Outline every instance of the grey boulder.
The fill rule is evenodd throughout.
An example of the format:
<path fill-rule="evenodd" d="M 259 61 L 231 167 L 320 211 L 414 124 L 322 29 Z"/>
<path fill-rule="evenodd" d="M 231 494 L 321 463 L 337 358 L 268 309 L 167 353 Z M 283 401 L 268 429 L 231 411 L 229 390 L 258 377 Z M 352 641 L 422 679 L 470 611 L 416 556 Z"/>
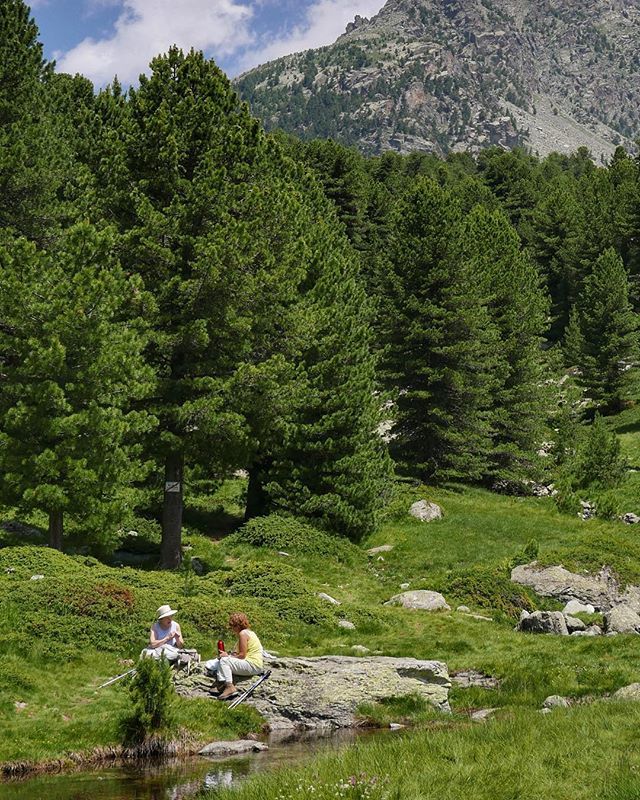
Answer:
<path fill-rule="evenodd" d="M 579 613 L 594 614 L 595 610 L 594 606 L 590 604 L 584 604 L 577 600 L 571 600 L 564 606 L 563 613 L 566 615 L 573 615 Z"/>
<path fill-rule="evenodd" d="M 614 607 L 604 615 L 604 623 L 606 633 L 614 633 L 618 634 L 633 633 L 640 633 L 640 616 L 630 607 L 624 605 L 620 605 Z"/>
<path fill-rule="evenodd" d="M 570 702 L 567 698 L 557 695 L 553 695 L 546 698 L 543 703 L 543 708 L 551 709 L 556 708 L 566 708 L 570 706 Z"/>
<path fill-rule="evenodd" d="M 436 504 L 425 500 L 421 500 L 413 504 L 409 510 L 409 514 L 416 519 L 422 522 L 430 522 L 437 519 L 441 519 L 443 515 L 442 509 Z"/>
<path fill-rule="evenodd" d="M 613 694 L 612 699 L 616 700 L 631 701 L 640 701 L 640 683 L 633 683 L 618 690 Z"/>
<path fill-rule="evenodd" d="M 568 636 L 569 634 L 565 618 L 562 612 L 540 611 L 536 611 L 521 619 L 516 629 L 523 632 L 536 633 L 541 633 Z"/>
<path fill-rule="evenodd" d="M 388 606 L 401 606 L 408 609 L 415 610 L 438 611 L 442 610 L 449 611 L 451 609 L 442 594 L 434 591 L 424 590 L 414 590 L 405 592 L 394 596 L 383 605 Z"/>
<path fill-rule="evenodd" d="M 606 610 L 612 607 L 618 600 L 619 590 L 617 582 L 609 570 L 605 568 L 595 575 L 573 573 L 560 566 L 541 567 L 536 562 L 526 565 L 518 565 L 512 571 L 510 579 L 514 582 L 532 589 L 538 594 L 545 597 L 552 597 L 566 603 L 572 600 L 577 600 L 583 603 L 592 605 L 595 609 Z"/>
<path fill-rule="evenodd" d="M 565 614 L 565 620 L 569 634 L 585 631 L 587 627 L 584 622 L 579 619 Z"/>

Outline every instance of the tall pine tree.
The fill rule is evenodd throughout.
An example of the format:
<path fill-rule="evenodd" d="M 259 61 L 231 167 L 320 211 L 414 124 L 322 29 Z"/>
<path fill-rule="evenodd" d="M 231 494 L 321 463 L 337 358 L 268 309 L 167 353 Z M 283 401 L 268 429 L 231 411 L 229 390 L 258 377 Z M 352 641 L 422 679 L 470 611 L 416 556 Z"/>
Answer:
<path fill-rule="evenodd" d="M 629 285 L 627 273 L 621 259 L 611 247 L 596 261 L 592 273 L 586 278 L 575 308 L 576 317 L 573 348 L 576 352 L 581 373 L 579 380 L 595 403 L 602 410 L 613 412 L 620 410 L 625 394 L 625 388 L 638 355 L 638 331 L 640 327 L 640 318 L 632 309 L 629 299 Z"/>
<path fill-rule="evenodd" d="M 398 203 L 390 255 L 388 292 L 393 308 L 386 321 L 384 377 L 388 386 L 396 390 L 397 416 L 391 450 L 405 471 L 427 480 L 478 479 L 488 471 L 492 431 L 492 392 L 499 383 L 498 333 L 483 303 L 482 291 L 461 256 L 461 211 L 450 193 L 429 179 L 418 179 L 414 189 Z"/>
<path fill-rule="evenodd" d="M 547 406 L 543 383 L 541 345 L 547 324 L 548 300 L 542 288 L 539 273 L 527 255 L 523 253 L 520 238 L 504 213 L 499 211 L 490 212 L 478 205 L 464 220 L 462 240 L 464 254 L 472 277 L 483 289 L 491 317 L 499 333 L 499 355 L 504 367 L 499 373 L 501 379 L 493 393 L 493 447 L 491 457 L 494 473 L 503 478 L 528 478 L 536 449 L 541 439 Z"/>
<path fill-rule="evenodd" d="M 127 278 L 113 256 L 113 237 L 83 224 L 68 231 L 51 254 L 40 253 L 24 239 L 13 240 L 5 233 L 0 244 L 0 349 L 3 365 L 0 381 L 0 468 L 3 478 L 0 490 L 4 501 L 31 511 L 38 508 L 49 516 L 49 546 L 62 549 L 65 515 L 73 517 L 98 534 L 106 524 L 121 519 L 123 491 L 131 481 L 140 478 L 143 471 L 137 439 L 153 422 L 146 413 L 132 410 L 130 404 L 150 390 L 151 374 L 140 356 L 144 341 L 135 318 L 135 302 L 144 300 L 138 278 Z"/>

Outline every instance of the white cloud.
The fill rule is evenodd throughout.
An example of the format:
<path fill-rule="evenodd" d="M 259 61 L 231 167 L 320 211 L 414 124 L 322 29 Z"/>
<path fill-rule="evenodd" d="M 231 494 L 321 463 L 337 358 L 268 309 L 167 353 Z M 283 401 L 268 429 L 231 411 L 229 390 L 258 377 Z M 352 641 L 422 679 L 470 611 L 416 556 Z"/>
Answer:
<path fill-rule="evenodd" d="M 283 36 L 244 56 L 241 62 L 242 69 L 245 70 L 262 63 L 296 52 L 331 44 L 345 31 L 346 26 L 358 14 L 365 17 L 371 17 L 380 11 L 384 4 L 384 0 L 316 0 L 308 7 L 304 22 Z"/>
<path fill-rule="evenodd" d="M 55 54 L 59 71 L 73 73 L 80 72 L 100 86 L 110 82 L 115 74 L 125 84 L 136 81 L 140 72 L 145 71 L 150 60 L 174 44 L 186 50 L 193 48 L 215 53 L 219 58 L 230 55 L 251 43 L 253 37 L 249 25 L 253 13 L 250 6 L 234 0 L 164 0 L 123 0 L 121 12 L 116 22 L 113 34 L 101 39 L 86 38 L 68 52 Z"/>

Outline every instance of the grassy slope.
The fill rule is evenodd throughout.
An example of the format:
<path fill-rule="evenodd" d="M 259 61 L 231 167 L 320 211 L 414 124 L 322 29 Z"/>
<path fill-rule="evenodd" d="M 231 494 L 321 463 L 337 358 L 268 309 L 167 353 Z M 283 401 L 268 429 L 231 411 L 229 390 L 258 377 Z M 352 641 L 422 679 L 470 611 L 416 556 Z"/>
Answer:
<path fill-rule="evenodd" d="M 134 657 L 142 647 L 154 609 L 164 601 L 177 605 L 188 642 L 208 657 L 230 610 L 240 608 L 250 613 L 266 647 L 287 654 L 350 653 L 352 645 L 363 645 L 378 653 L 442 659 L 454 670 L 474 667 L 503 679 L 499 691 L 453 689 L 454 718 L 417 741 L 426 762 L 449 774 L 429 750 L 432 735 L 444 754 L 450 747 L 459 751 L 458 772 L 464 772 L 465 759 L 486 758 L 492 747 L 504 748 L 516 731 L 522 743 L 507 747 L 506 761 L 531 750 L 531 758 L 547 759 L 547 736 L 570 736 L 574 726 L 604 737 L 613 754 L 630 729 L 626 718 L 638 721 L 636 709 L 627 709 L 624 725 L 619 725 L 622 714 L 610 705 L 556 712 L 551 722 L 535 712 L 546 695 L 597 696 L 640 679 L 636 638 L 566 639 L 520 635 L 513 631 L 514 619 L 503 612 L 524 603 L 552 607 L 551 602 L 512 592 L 507 579 L 510 563 L 535 539 L 542 559 L 578 568 L 595 568 L 611 562 L 624 580 L 640 582 L 640 545 L 635 528 L 601 521 L 584 522 L 559 514 L 551 501 L 502 497 L 478 490 L 427 492 L 445 511 L 445 520 L 427 525 L 410 520 L 405 512 L 414 495 L 409 491 L 390 509 L 383 525 L 360 549 L 349 546 L 339 558 L 289 548 L 289 557 L 227 539 L 217 543 L 195 534 L 189 539 L 194 552 L 215 568 L 206 578 L 107 567 L 90 558 L 62 556 L 47 550 L 7 547 L 0 549 L 0 608 L 5 632 L 0 641 L 0 712 L 7 721 L 0 731 L 0 761 L 43 760 L 117 742 L 117 718 L 129 701 L 124 685 L 95 692 L 97 684 L 125 669 L 119 659 Z M 195 738 L 233 737 L 259 728 L 260 720 L 247 708 L 233 713 L 212 703 L 180 701 L 180 720 Z M 492 623 L 455 613 L 431 614 L 384 607 L 383 602 L 400 591 L 401 584 L 443 590 L 454 609 L 459 601 L 493 617 Z M 209 534 L 233 521 L 224 510 L 203 500 L 193 504 L 191 525 Z M 630 460 L 639 452 L 638 410 L 633 408 L 615 421 Z M 464 722 L 466 712 L 484 706 L 500 707 L 505 718 L 482 734 Z M 366 765 L 396 763 L 401 742 L 360 757 Z M 260 576 L 264 589 L 250 597 L 242 580 L 247 572 Z M 395 548 L 381 558 L 365 556 L 365 548 L 391 543 Z M 402 717 L 402 708 L 368 709 L 374 718 Z M 323 590 L 342 601 L 340 608 L 321 604 L 314 595 Z M 358 629 L 347 632 L 336 625 L 340 617 L 353 620 Z M 416 784 L 407 798 L 432 797 Z M 388 772 L 403 785 L 408 779 L 401 768 Z M 408 714 L 433 727 L 429 713 Z M 583 757 L 576 749 L 557 757 L 578 759 Z M 237 485 L 222 491 L 237 502 Z M 346 754 L 343 769 L 349 769 L 354 756 Z M 36 572 L 46 575 L 42 581 L 29 580 Z M 264 788 L 265 800 L 278 794 Z"/>

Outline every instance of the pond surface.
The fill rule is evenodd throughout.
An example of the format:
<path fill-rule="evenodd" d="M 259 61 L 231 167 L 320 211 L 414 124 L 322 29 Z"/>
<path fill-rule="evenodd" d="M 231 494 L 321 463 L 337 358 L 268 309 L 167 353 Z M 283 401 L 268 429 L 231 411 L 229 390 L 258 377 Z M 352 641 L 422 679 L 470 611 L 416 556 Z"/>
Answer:
<path fill-rule="evenodd" d="M 320 738 L 316 736 L 288 742 L 270 740 L 268 751 L 244 756 L 235 756 L 224 760 L 196 757 L 183 760 L 171 760 L 153 764 L 137 763 L 91 770 L 42 775 L 17 781 L 0 782 L 0 800 L 184 800 L 195 797 L 202 789 L 228 788 L 259 772 L 285 766 L 294 766 L 328 750 L 339 749 L 356 740 L 369 740 L 391 735 L 388 731 L 370 732 L 341 732 Z"/>

